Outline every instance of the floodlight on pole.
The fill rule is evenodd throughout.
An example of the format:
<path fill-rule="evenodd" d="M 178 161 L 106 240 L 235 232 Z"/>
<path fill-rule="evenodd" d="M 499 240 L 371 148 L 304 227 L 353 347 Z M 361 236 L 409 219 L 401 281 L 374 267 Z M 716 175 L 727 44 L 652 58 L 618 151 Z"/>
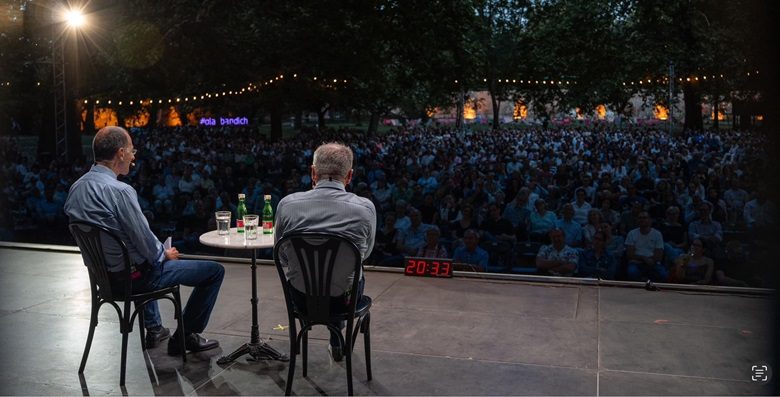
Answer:
<path fill-rule="evenodd" d="M 78 9 L 69 9 L 64 14 L 64 19 L 68 27 L 75 29 L 81 28 L 86 22 L 86 18 L 82 10 Z"/>

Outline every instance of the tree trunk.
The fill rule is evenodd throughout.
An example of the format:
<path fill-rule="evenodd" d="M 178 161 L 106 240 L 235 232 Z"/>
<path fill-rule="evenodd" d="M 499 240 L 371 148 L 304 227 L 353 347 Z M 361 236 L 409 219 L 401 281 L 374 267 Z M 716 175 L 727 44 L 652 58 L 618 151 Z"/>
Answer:
<path fill-rule="evenodd" d="M 325 116 L 325 115 L 330 108 L 330 106 L 329 105 L 325 105 L 318 110 L 318 130 L 323 132 L 326 127 Z"/>
<path fill-rule="evenodd" d="M 464 122 L 464 114 L 465 108 L 464 110 L 465 105 L 464 100 L 465 102 L 465 89 L 461 88 L 459 92 L 456 107 L 456 122 L 455 127 L 459 130 L 463 128 Z"/>
<path fill-rule="evenodd" d="M 701 93 L 698 87 L 692 84 L 683 85 L 684 100 L 685 116 L 683 129 L 688 130 L 701 131 L 703 128 L 703 123 L 701 111 Z"/>
<path fill-rule="evenodd" d="M 294 129 L 299 130 L 301 130 L 302 126 L 303 111 L 299 111 L 297 113 L 296 111 L 294 122 Z"/>
<path fill-rule="evenodd" d="M 280 140 L 283 136 L 282 125 L 282 118 L 281 109 L 278 104 L 273 104 L 270 109 L 270 137 L 272 141 L 276 141 Z"/>
<path fill-rule="evenodd" d="M 372 111 L 370 115 L 369 123 L 367 133 L 369 136 L 373 136 L 377 134 L 378 130 L 378 126 L 380 117 L 380 112 L 378 111 Z"/>
<path fill-rule="evenodd" d="M 719 96 L 717 88 L 717 82 L 714 86 L 714 91 L 712 100 L 713 118 L 713 128 L 717 133 L 719 129 L 719 119 L 718 114 L 719 100 Z"/>

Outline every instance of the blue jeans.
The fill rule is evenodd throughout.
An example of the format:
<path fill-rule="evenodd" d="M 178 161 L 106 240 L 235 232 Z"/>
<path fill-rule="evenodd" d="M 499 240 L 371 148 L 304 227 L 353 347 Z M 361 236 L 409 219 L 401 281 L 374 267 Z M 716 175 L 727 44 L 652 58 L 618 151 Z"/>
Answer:
<path fill-rule="evenodd" d="M 183 310 L 183 318 L 184 330 L 177 330 L 177 332 L 184 331 L 183 335 L 203 332 L 207 324 L 216 301 L 224 275 L 224 267 L 217 262 L 202 260 L 170 260 L 152 268 L 146 276 L 147 285 L 149 289 L 155 289 L 164 288 L 180 284 L 194 288 Z M 145 306 L 144 317 L 145 328 L 150 328 L 162 325 L 158 304 L 154 301 Z"/>
<path fill-rule="evenodd" d="M 668 279 L 668 271 L 662 262 L 658 262 L 652 265 L 648 265 L 643 262 L 633 261 L 629 261 L 627 268 L 627 278 L 631 281 L 645 281 L 649 279 L 655 282 L 666 282 Z"/>

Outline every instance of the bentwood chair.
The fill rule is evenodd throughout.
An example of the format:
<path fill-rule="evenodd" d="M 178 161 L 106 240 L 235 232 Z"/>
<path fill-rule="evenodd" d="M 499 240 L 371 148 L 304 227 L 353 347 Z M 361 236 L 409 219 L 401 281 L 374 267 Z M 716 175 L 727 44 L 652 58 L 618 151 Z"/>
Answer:
<path fill-rule="evenodd" d="M 167 299 L 173 302 L 179 330 L 184 329 L 181 311 L 181 299 L 178 285 L 161 289 L 139 293 L 133 293 L 133 284 L 130 259 L 126 245 L 113 233 L 104 227 L 84 222 L 74 222 L 69 225 L 70 231 L 76 241 L 89 274 L 92 302 L 89 333 L 78 373 L 83 374 L 98 321 L 98 313 L 102 305 L 107 303 L 114 307 L 118 315 L 122 340 L 120 379 L 120 385 L 124 387 L 126 367 L 128 336 L 132 329 L 135 318 L 138 316 L 138 320 L 142 349 L 146 351 L 143 309 L 145 305 L 159 299 Z M 124 263 L 124 268 L 112 276 L 123 284 L 118 289 L 116 281 L 112 286 L 110 273 L 106 264 L 106 253 L 105 249 L 107 245 L 119 249 L 120 260 Z M 181 341 L 182 360 L 186 362 L 186 353 L 183 337 Z M 122 310 L 116 302 L 124 302 Z M 134 302 L 134 311 L 129 305 Z"/>
<path fill-rule="evenodd" d="M 303 233 L 285 236 L 275 245 L 273 255 L 285 296 L 289 320 L 290 358 L 285 395 L 291 395 L 297 353 L 302 352 L 302 364 L 303 376 L 307 377 L 307 357 L 308 341 L 307 334 L 314 325 L 325 325 L 329 330 L 338 334 L 346 360 L 346 367 L 348 394 L 353 395 L 352 370 L 352 351 L 359 332 L 364 334 L 365 356 L 367 379 L 372 380 L 370 353 L 370 309 L 372 302 L 370 297 L 363 295 L 359 300 L 351 299 L 346 306 L 345 311 L 340 311 L 332 306 L 332 298 L 342 295 L 341 291 L 331 289 L 340 280 L 348 280 L 351 275 L 351 283 L 346 283 L 345 288 L 352 297 L 356 296 L 362 271 L 361 256 L 356 246 L 351 242 L 341 237 L 327 234 Z M 300 273 L 301 285 L 291 285 L 286 276 L 288 271 L 296 271 Z M 335 321 L 346 321 L 346 339 L 342 336 L 339 329 L 330 324 Z M 306 305 L 296 306 L 293 293 L 303 293 Z M 296 332 L 296 319 L 300 322 L 301 330 Z M 281 258 L 286 258 L 286 267 L 282 262 Z"/>

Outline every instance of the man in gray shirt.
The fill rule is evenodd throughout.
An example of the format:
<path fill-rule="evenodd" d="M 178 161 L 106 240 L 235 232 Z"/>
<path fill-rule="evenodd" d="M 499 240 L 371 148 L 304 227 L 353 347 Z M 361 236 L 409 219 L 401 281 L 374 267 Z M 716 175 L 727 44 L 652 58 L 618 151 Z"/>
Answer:
<path fill-rule="evenodd" d="M 370 200 L 346 191 L 345 187 L 352 181 L 353 154 L 350 148 L 338 143 L 327 143 L 318 147 L 314 153 L 311 169 L 311 176 L 314 187 L 310 191 L 294 193 L 283 198 L 278 204 L 275 225 L 275 237 L 277 241 L 286 235 L 299 232 L 324 233 L 333 234 L 346 238 L 356 245 L 361 255 L 361 260 L 365 260 L 373 249 L 376 232 L 376 212 L 374 204 Z M 330 340 L 330 348 L 334 361 L 342 360 L 342 349 L 337 335 L 332 333 Z M 289 284 L 295 285 L 301 276 L 298 269 L 289 269 L 287 276 Z M 331 288 L 341 291 L 346 290 L 349 280 L 334 280 L 334 284 Z M 355 299 L 359 300 L 363 290 L 364 280 L 361 274 L 358 293 Z M 294 300 L 301 301 L 302 293 L 298 294 L 297 289 L 292 288 Z M 344 323 L 334 322 L 336 328 L 344 328 Z"/>
<path fill-rule="evenodd" d="M 141 279 L 135 282 L 133 288 L 138 292 L 148 289 L 158 289 L 180 284 L 194 287 L 183 313 L 184 330 L 177 330 L 169 341 L 168 350 L 169 355 L 181 355 L 179 338 L 184 337 L 186 349 L 194 352 L 212 349 L 219 346 L 218 341 L 207 339 L 198 334 L 204 331 L 216 300 L 224 275 L 224 268 L 218 262 L 197 260 L 179 260 L 179 253 L 175 247 L 166 249 L 152 232 L 141 210 L 135 189 L 126 183 L 117 180 L 118 175 L 127 175 L 135 158 L 136 150 L 127 131 L 120 127 L 110 126 L 99 130 L 93 141 L 94 166 L 71 186 L 64 208 L 71 222 L 80 221 L 100 225 L 113 232 L 126 244 L 131 262 L 139 269 L 143 269 Z M 145 306 L 145 326 L 147 330 L 147 347 L 154 347 L 171 334 L 162 324 L 158 306 L 156 301 Z M 121 285 L 118 275 L 124 266 L 121 260 L 121 249 L 115 244 L 106 243 L 104 247 L 109 275 L 117 275 L 111 281 Z"/>

